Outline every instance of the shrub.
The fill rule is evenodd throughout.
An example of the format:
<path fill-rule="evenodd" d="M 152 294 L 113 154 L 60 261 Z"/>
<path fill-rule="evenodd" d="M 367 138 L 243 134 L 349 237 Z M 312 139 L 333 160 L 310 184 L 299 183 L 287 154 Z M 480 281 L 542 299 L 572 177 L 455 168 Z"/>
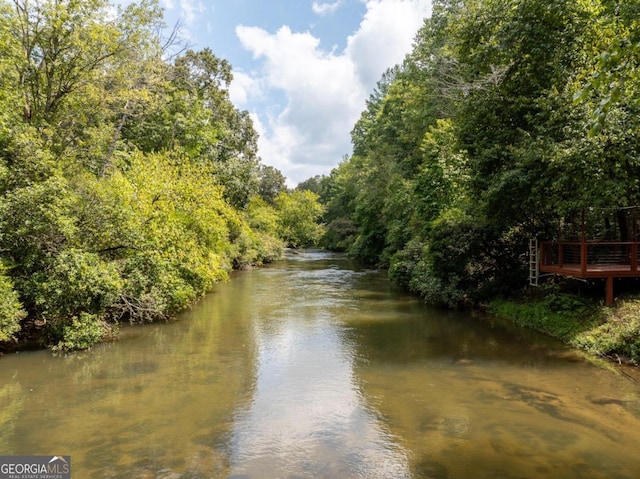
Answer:
<path fill-rule="evenodd" d="M 27 284 L 33 293 L 34 308 L 36 313 L 49 319 L 69 317 L 84 312 L 89 314 L 104 315 L 108 308 L 112 307 L 118 299 L 123 286 L 118 270 L 115 264 L 103 261 L 97 254 L 71 248 L 63 251 L 55 257 L 47 268 L 34 274 Z"/>
<path fill-rule="evenodd" d="M 64 351 L 82 349 L 87 349 L 101 340 L 111 332 L 111 329 L 99 316 L 83 312 L 77 316 L 64 320 L 54 321 L 50 328 L 50 341 L 53 345 L 51 350 L 58 351 Z"/>
<path fill-rule="evenodd" d="M 19 300 L 18 295 L 14 290 L 11 280 L 0 271 L 0 341 L 8 341 L 14 338 L 15 333 L 20 329 L 20 322 L 26 315 Z"/>
<path fill-rule="evenodd" d="M 636 365 L 640 364 L 640 301 L 634 300 L 621 300 L 614 309 L 606 308 L 602 318 L 602 324 L 576 335 L 572 342 L 575 346 L 583 348 L 591 353 L 620 360 L 630 361 Z"/>
<path fill-rule="evenodd" d="M 390 262 L 389 271 L 389 278 L 400 285 L 405 288 L 410 289 L 410 283 L 414 280 L 414 276 L 419 268 L 419 264 L 423 260 L 424 250 L 424 243 L 414 239 L 408 242 L 404 248 L 393 255 Z"/>
<path fill-rule="evenodd" d="M 448 303 L 477 303 L 506 292 L 523 284 L 525 280 L 524 267 L 516 251 L 525 251 L 524 235 L 516 228 L 508 231 L 497 231 L 487 222 L 461 210 L 453 209 L 444 212 L 433 224 L 428 236 L 424 271 L 440 283 Z"/>

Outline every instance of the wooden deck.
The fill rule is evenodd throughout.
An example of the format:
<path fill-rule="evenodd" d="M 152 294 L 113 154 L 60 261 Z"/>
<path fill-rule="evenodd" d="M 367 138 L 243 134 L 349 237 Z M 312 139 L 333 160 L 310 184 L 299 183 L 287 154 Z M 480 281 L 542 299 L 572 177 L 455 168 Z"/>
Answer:
<path fill-rule="evenodd" d="M 617 242 L 584 241 L 580 242 L 540 242 L 540 251 L 539 272 L 544 273 L 556 274 L 578 278 L 606 278 L 606 303 L 609 305 L 613 304 L 613 278 L 632 277 L 640 277 L 638 269 L 638 242 Z"/>

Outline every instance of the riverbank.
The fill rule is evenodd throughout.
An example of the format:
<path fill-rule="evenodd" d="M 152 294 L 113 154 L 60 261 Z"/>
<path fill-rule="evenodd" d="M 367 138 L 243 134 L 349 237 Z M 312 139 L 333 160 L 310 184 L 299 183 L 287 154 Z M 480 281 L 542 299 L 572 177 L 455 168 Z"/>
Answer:
<path fill-rule="evenodd" d="M 524 293 L 517 298 L 492 300 L 487 311 L 493 314 L 512 321 L 521 326 L 535 329 L 560 339 L 565 343 L 594 355 L 622 364 L 640 365 L 640 299 L 636 296 L 624 296 L 617 298 L 613 307 L 607 307 L 600 301 L 581 297 L 575 294 L 560 292 L 552 285 L 533 292 Z"/>

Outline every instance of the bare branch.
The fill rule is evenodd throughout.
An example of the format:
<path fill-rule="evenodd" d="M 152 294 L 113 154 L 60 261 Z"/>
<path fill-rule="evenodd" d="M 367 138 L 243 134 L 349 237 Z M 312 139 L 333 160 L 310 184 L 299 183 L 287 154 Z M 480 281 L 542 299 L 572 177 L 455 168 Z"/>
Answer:
<path fill-rule="evenodd" d="M 170 64 L 176 58 L 193 47 L 193 44 L 185 39 L 182 35 L 182 31 L 184 26 L 184 21 L 180 18 L 172 27 L 169 33 L 169 35 L 163 38 L 161 32 L 157 32 L 157 35 L 160 41 L 162 54 Z M 167 52 L 171 51 L 170 54 Z"/>

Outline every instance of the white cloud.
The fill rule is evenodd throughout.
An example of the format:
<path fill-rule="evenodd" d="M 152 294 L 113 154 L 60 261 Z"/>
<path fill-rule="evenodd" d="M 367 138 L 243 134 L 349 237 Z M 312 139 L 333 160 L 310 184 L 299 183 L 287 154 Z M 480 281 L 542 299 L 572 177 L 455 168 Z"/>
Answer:
<path fill-rule="evenodd" d="M 241 71 L 233 70 L 233 80 L 230 85 L 229 92 L 231 101 L 239 108 L 245 108 L 251 99 L 261 99 L 263 96 L 263 87 L 260 80 L 252 76 Z"/>
<path fill-rule="evenodd" d="M 430 11 L 430 0 L 366 0 L 367 11 L 357 31 L 348 38 L 346 49 L 341 52 L 321 50 L 319 39 L 308 33 L 298 33 L 285 26 L 273 34 L 256 27 L 238 26 L 235 31 L 243 46 L 263 63 L 259 75 L 240 76 L 232 94 L 234 99 L 241 105 L 247 105 L 253 91 L 279 90 L 286 96 L 286 106 L 268 116 L 253 115 L 257 130 L 260 135 L 259 147 L 264 163 L 278 167 L 294 184 L 317 174 L 326 174 L 351 150 L 350 132 L 364 107 L 366 99 L 385 70 L 401 61 L 411 48 L 413 37 Z"/>
<path fill-rule="evenodd" d="M 313 2 L 312 7 L 313 12 L 321 16 L 335 12 L 343 4 L 343 0 L 338 0 L 331 3 L 320 3 L 316 1 Z"/>
<path fill-rule="evenodd" d="M 180 13 L 179 14 L 183 19 L 186 25 L 192 25 L 197 20 L 198 16 L 206 10 L 206 8 L 201 0 L 162 0 L 161 3 L 166 10 L 172 10 L 178 8 Z"/>
<path fill-rule="evenodd" d="M 411 49 L 414 37 L 419 28 L 423 25 L 424 18 L 430 15 L 431 7 L 431 2 L 423 0 L 368 0 L 367 5 L 367 11 L 358 31 L 349 37 L 346 54 L 354 63 L 357 67 L 359 76 L 364 85 L 370 90 L 380 78 L 381 74 L 388 68 L 400 62 Z"/>

